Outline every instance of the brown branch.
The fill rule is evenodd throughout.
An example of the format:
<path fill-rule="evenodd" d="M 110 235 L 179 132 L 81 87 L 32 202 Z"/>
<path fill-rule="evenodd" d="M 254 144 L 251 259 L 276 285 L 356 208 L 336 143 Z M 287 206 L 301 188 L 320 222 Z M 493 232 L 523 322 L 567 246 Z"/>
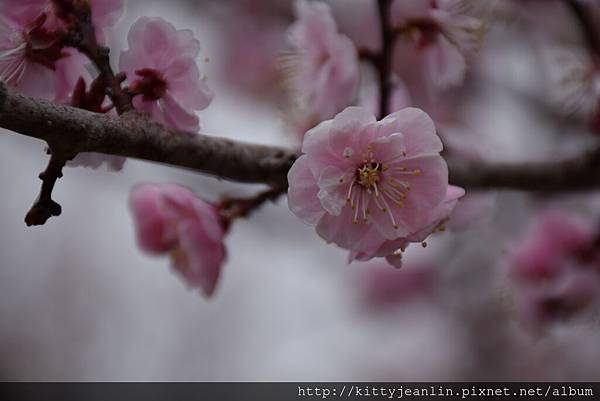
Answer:
<path fill-rule="evenodd" d="M 274 202 L 281 196 L 287 192 L 287 187 L 273 187 L 254 196 L 249 198 L 227 198 L 222 200 L 219 204 L 219 208 L 222 218 L 228 223 L 235 219 L 247 217 L 252 213 L 256 211 L 267 202 L 270 201 Z"/>
<path fill-rule="evenodd" d="M 530 191 L 545 191 L 549 192 L 566 191 L 582 191 L 600 188 L 600 145 L 593 150 L 583 155 L 564 160 L 553 162 L 522 163 L 516 164 L 488 164 L 480 162 L 463 165 L 450 165 L 450 183 L 469 189 L 510 189 Z"/>
<path fill-rule="evenodd" d="M 0 127 L 25 135 L 46 141 L 54 152 L 73 154 L 81 152 L 94 152 L 142 159 L 192 169 L 222 178 L 242 182 L 265 183 L 277 186 L 286 186 L 286 175 L 297 156 L 296 152 L 282 148 L 251 144 L 194 133 L 172 131 L 134 111 L 127 112 L 121 116 L 112 116 L 61 105 L 20 94 L 0 83 Z"/>
<path fill-rule="evenodd" d="M 171 131 L 133 111 L 120 116 L 112 116 L 61 105 L 19 94 L 0 83 L 0 127 L 28 136 L 46 141 L 55 154 L 72 155 L 81 152 L 95 152 L 135 158 L 191 169 L 225 179 L 249 183 L 264 183 L 281 188 L 287 187 L 287 172 L 298 156 L 297 152 L 283 148 L 245 143 L 201 134 Z M 533 191 L 570 191 L 600 189 L 600 146 L 587 154 L 563 161 L 513 164 L 487 164 L 483 162 L 468 164 L 450 164 L 450 183 L 469 189 L 511 189 Z"/>
<path fill-rule="evenodd" d="M 51 217 L 60 215 L 62 211 L 61 206 L 51 199 L 53 188 L 57 180 L 62 177 L 62 169 L 67 161 L 51 155 L 47 169 L 38 176 L 42 181 L 41 191 L 37 199 L 25 217 L 25 222 L 27 226 L 42 225 Z"/>
<path fill-rule="evenodd" d="M 89 2 L 85 1 L 77 1 L 75 2 L 67 2 L 68 6 L 64 13 L 63 17 L 71 23 L 71 29 L 68 35 L 67 43 L 76 48 L 90 59 L 96 67 L 99 73 L 97 80 L 103 82 L 107 90 L 107 94 L 111 99 L 118 113 L 122 114 L 133 109 L 131 99 L 121 85 L 125 77 L 119 74 L 115 74 L 110 64 L 110 48 L 98 44 L 94 26 L 92 22 L 91 10 Z"/>
<path fill-rule="evenodd" d="M 115 74 L 110 64 L 109 49 L 98 44 L 92 18 L 91 7 L 89 1 L 54 0 L 54 5 L 57 16 L 63 20 L 69 28 L 67 33 L 63 37 L 64 44 L 74 47 L 84 54 L 91 60 L 98 70 L 99 74 L 92 84 L 89 92 L 85 92 L 85 81 L 80 79 L 73 94 L 73 105 L 82 108 L 86 107 L 94 111 L 103 111 L 102 105 L 105 95 L 109 96 L 119 115 L 134 109 L 131 99 L 121 86 L 125 78 L 122 74 Z M 50 217 L 61 215 L 61 206 L 52 199 L 52 191 L 57 180 L 62 177 L 62 170 L 67 161 L 75 157 L 81 150 L 77 149 L 72 143 L 63 141 L 47 141 L 49 146 L 50 160 L 46 170 L 39 175 L 42 185 L 39 197 L 25 217 L 25 221 L 28 226 L 45 224 Z M 47 121 L 52 124 L 51 120 Z"/>

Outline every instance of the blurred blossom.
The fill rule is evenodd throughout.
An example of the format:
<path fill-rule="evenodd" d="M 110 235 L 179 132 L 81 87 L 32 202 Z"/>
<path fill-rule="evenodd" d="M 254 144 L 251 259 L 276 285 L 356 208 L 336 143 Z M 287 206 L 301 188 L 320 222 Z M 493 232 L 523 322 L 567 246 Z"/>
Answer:
<path fill-rule="evenodd" d="M 65 102 L 79 77 L 87 74 L 85 67 L 86 59 L 74 49 L 65 49 L 60 37 L 54 30 L 57 27 L 49 25 L 50 11 L 48 1 L 31 1 L 25 4 L 20 1 L 8 0 L 1 0 L 0 8 L 0 80 L 26 94 L 58 102 Z"/>
<path fill-rule="evenodd" d="M 595 130 L 600 131 L 600 66 L 589 56 L 585 50 L 573 47 L 567 47 L 544 42 L 542 54 L 545 60 L 545 70 L 548 75 L 549 80 L 548 84 L 549 88 L 550 99 L 561 113 L 568 116 L 574 116 L 591 124 Z"/>
<path fill-rule="evenodd" d="M 302 149 L 303 155 L 296 161 L 288 175 L 290 186 L 288 194 L 290 209 L 303 220 L 316 226 L 317 233 L 327 241 L 352 251 L 350 259 L 366 260 L 375 257 L 387 257 L 388 261 L 396 266 L 400 265 L 400 254 L 409 242 L 420 242 L 436 229 L 449 214 L 464 191 L 459 188 L 449 186 L 447 165 L 439 153 L 443 148 L 433 122 L 422 110 L 407 108 L 392 114 L 378 122 L 365 108 L 349 107 L 332 119 L 325 122 L 306 133 Z"/>
<path fill-rule="evenodd" d="M 298 112 L 308 121 L 310 126 L 332 117 L 352 102 L 356 95 L 359 79 L 359 72 L 357 51 L 351 40 L 338 32 L 336 23 L 327 4 L 322 2 L 310 2 L 306 0 L 298 0 L 296 4 L 296 13 L 297 19 L 289 29 L 289 39 L 292 46 L 292 52 L 283 59 L 283 67 L 287 76 L 292 94 L 297 100 Z"/>
<path fill-rule="evenodd" d="M 285 33 L 284 25 L 277 19 L 254 20 L 245 15 L 236 17 L 236 22 L 230 25 L 223 33 L 225 44 L 222 69 L 222 78 L 224 82 L 255 96 L 262 96 L 273 93 L 280 78 L 280 71 L 277 65 L 280 53 L 284 45 Z M 247 41 L 247 37 L 252 37 L 252 41 Z"/>
<path fill-rule="evenodd" d="M 96 31 L 97 40 L 101 43 L 106 43 L 106 34 L 107 28 L 115 25 L 123 13 L 124 9 L 124 0 L 89 0 L 92 12 L 92 22 Z"/>
<path fill-rule="evenodd" d="M 461 84 L 465 77 L 467 66 L 467 57 L 471 56 L 479 46 L 483 33 L 484 24 L 478 19 L 464 13 L 469 2 L 458 0 L 442 0 L 434 2 L 427 0 L 404 0 L 394 2 L 392 8 L 393 21 L 396 28 L 400 33 L 402 41 L 411 43 L 411 47 L 398 47 L 403 50 L 398 56 L 402 64 L 402 54 L 410 52 L 418 56 L 415 60 L 418 64 L 411 67 L 422 69 L 433 90 L 438 89 L 444 89 Z"/>
<path fill-rule="evenodd" d="M 586 307 L 600 295 L 600 256 L 594 248 L 598 233 L 592 224 L 578 216 L 558 210 L 549 210 L 535 217 L 522 239 L 512 250 L 510 264 L 510 274 L 515 286 L 516 303 L 520 313 L 531 322 L 541 324 L 570 316 Z"/>
<path fill-rule="evenodd" d="M 141 17 L 131 28 L 128 35 L 129 49 L 121 53 L 120 62 L 120 69 L 126 73 L 130 83 L 130 91 L 136 95 L 133 100 L 136 109 L 146 113 L 159 122 L 179 130 L 195 132 L 199 130 L 199 120 L 195 112 L 206 108 L 211 103 L 213 95 L 199 71 L 196 60 L 200 51 L 200 43 L 194 38 L 191 30 L 176 30 L 173 25 L 160 18 Z"/>
<path fill-rule="evenodd" d="M 340 32 L 349 37 L 354 43 L 357 49 L 362 50 L 379 51 L 381 47 L 381 37 L 379 27 L 379 17 L 377 7 L 377 2 L 372 0 L 328 0 L 333 15 L 338 25 Z"/>
<path fill-rule="evenodd" d="M 169 253 L 175 270 L 191 287 L 200 287 L 207 297 L 213 294 L 226 255 L 223 240 L 226 230 L 215 206 L 197 197 L 187 188 L 174 185 L 164 185 L 160 186 L 147 184 L 136 187 L 131 194 L 130 204 L 137 230 L 138 241 L 141 248 L 149 253 L 158 254 Z"/>

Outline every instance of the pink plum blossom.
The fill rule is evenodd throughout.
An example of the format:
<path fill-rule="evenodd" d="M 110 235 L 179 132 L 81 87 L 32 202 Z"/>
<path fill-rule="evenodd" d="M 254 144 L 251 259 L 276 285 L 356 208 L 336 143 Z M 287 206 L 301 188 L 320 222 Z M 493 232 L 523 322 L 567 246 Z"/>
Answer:
<path fill-rule="evenodd" d="M 289 75 L 292 92 L 297 95 L 299 111 L 309 120 L 313 122 L 312 126 L 319 122 L 332 117 L 351 103 L 356 94 L 359 80 L 359 70 L 357 52 L 354 45 L 350 39 L 344 35 L 338 33 L 337 27 L 328 5 L 322 2 L 312 2 L 301 0 L 296 3 L 296 13 L 297 19 L 289 30 L 289 39 L 293 47 L 291 55 L 286 59 L 285 67 Z"/>
<path fill-rule="evenodd" d="M 429 235 L 439 229 L 443 228 L 445 222 L 449 220 L 459 200 L 465 193 L 464 189 L 454 186 L 448 186 L 444 200 L 437 210 L 432 216 L 431 223 L 420 230 L 406 237 L 393 240 L 386 239 L 382 237 L 372 236 L 364 239 L 360 244 L 357 251 L 351 251 L 349 255 L 349 261 L 367 261 L 375 257 L 385 257 L 386 261 L 392 266 L 400 268 L 402 265 L 402 253 L 410 243 L 421 242 L 425 240 Z"/>
<path fill-rule="evenodd" d="M 4 0 L 0 0 L 0 80 L 24 93 L 29 95 L 59 102 L 65 102 L 79 77 L 86 74 L 85 66 L 86 58 L 73 49 L 64 48 L 57 34 L 47 28 L 48 14 L 44 11 L 47 7 L 46 2 L 40 1 L 21 2 Z"/>
<path fill-rule="evenodd" d="M 304 221 L 315 226 L 318 234 L 324 239 L 350 251 L 350 259 L 368 260 L 374 257 L 386 257 L 391 264 L 399 265 L 400 253 L 410 242 L 420 242 L 435 230 L 448 216 L 458 200 L 465 193 L 462 189 L 448 185 L 448 171 L 446 163 L 440 155 L 442 144 L 436 133 L 434 123 L 424 111 L 414 108 L 406 108 L 394 113 L 379 121 L 363 107 L 348 107 L 332 120 L 325 121 L 306 133 L 302 149 L 303 154 L 292 167 L 288 175 L 289 189 L 288 198 L 291 211 Z"/>
<path fill-rule="evenodd" d="M 402 39 L 399 44 L 399 56 L 400 64 L 407 62 L 402 59 L 404 54 L 416 52 L 418 65 L 424 70 L 432 89 L 443 89 L 461 84 L 464 79 L 467 67 L 467 57 L 473 53 L 477 48 L 483 32 L 483 23 L 478 19 L 468 15 L 464 12 L 466 4 L 464 0 L 403 0 L 394 2 L 392 8 L 393 22 Z M 414 65 L 410 68 L 420 68 Z M 412 46 L 405 46 L 408 42 Z"/>
<path fill-rule="evenodd" d="M 206 108 L 213 98 L 213 94 L 202 77 L 196 62 L 200 49 L 200 44 L 193 36 L 191 30 L 176 30 L 174 26 L 160 18 L 141 17 L 131 28 L 128 35 L 129 49 L 121 53 L 120 62 L 120 69 L 127 73 L 132 93 L 137 94 L 133 100 L 135 108 L 150 115 L 154 120 L 176 129 L 187 131 L 199 131 L 199 120 L 195 112 Z"/>
<path fill-rule="evenodd" d="M 529 226 L 520 243 L 515 246 L 511 253 L 510 264 L 510 276 L 515 286 L 516 294 L 516 303 L 522 315 L 530 322 L 541 323 L 567 316 L 581 309 L 600 296 L 600 255 L 593 252 L 597 233 L 589 222 L 576 215 L 557 210 L 551 210 L 538 215 Z"/>
<path fill-rule="evenodd" d="M 210 296 L 215 289 L 226 254 L 223 240 L 226 230 L 215 206 L 197 197 L 189 189 L 175 185 L 154 185 L 147 184 L 138 186 L 131 192 L 130 205 L 136 226 L 138 242 L 142 249 L 153 254 L 170 254 L 174 270 L 180 274 L 190 286 L 200 287 L 206 296 Z"/>

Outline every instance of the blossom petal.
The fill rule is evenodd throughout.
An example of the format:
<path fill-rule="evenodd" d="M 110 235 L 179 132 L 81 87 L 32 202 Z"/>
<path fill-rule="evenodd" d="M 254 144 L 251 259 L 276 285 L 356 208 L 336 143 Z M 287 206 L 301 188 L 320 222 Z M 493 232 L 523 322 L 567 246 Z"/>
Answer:
<path fill-rule="evenodd" d="M 443 146 L 439 137 L 436 133 L 435 125 L 432 119 L 423 111 L 417 108 L 405 108 L 388 116 L 381 121 L 381 135 L 390 135 L 394 133 L 400 133 L 404 134 L 406 150 L 409 157 L 417 156 L 423 154 L 438 153 L 443 150 Z"/>
<path fill-rule="evenodd" d="M 316 181 L 307 165 L 307 156 L 304 155 L 298 158 L 288 173 L 288 181 L 290 185 L 288 192 L 288 204 L 291 211 L 297 216 L 309 224 L 315 225 L 324 213 L 323 208 L 317 194 L 319 191 Z"/>

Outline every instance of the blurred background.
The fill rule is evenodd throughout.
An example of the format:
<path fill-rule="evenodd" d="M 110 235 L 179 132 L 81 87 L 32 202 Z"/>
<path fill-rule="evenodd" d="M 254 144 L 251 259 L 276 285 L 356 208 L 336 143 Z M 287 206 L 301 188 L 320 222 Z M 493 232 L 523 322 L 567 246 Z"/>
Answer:
<path fill-rule="evenodd" d="M 257 380 L 323 381 L 332 380 L 596 380 L 600 360 L 598 316 L 593 306 L 569 319 L 539 328 L 528 323 L 516 310 L 506 259 L 533 214 L 548 207 L 558 207 L 576 211 L 590 220 L 598 217 L 598 193 L 538 195 L 507 191 L 471 194 L 468 221 L 429 240 L 427 248 L 411 246 L 400 271 L 378 262 L 346 264 L 346 252 L 326 243 L 288 211 L 286 199 L 263 208 L 249 219 L 237 223 L 227 238 L 228 258 L 214 298 L 206 300 L 170 271 L 168 259 L 145 256 L 137 247 L 127 203 L 130 188 L 138 182 L 174 182 L 191 187 L 203 197 L 214 200 L 223 195 L 249 195 L 262 187 L 224 182 L 182 170 L 129 159 L 120 173 L 69 167 L 53 192 L 64 213 L 41 227 L 27 228 L 22 219 L 40 189 L 37 176 L 47 162 L 42 142 L 4 131 L 0 137 L 0 180 L 3 190 L 0 222 L 0 378 L 4 380 L 177 380 L 208 381 Z M 585 118 L 557 106 L 549 88 L 571 71 L 554 56 L 568 48 L 581 49 L 580 31 L 560 1 L 515 1 L 498 1 L 482 48 L 471 65 L 465 86 L 447 94 L 434 111 L 447 147 L 455 157 L 483 158 L 488 161 L 554 160 L 578 153 L 597 141 L 585 126 Z M 292 2 L 280 0 L 206 2 L 129 0 L 124 14 L 110 38 L 115 65 L 132 23 L 141 15 L 163 17 L 180 29 L 191 28 L 203 45 L 201 67 L 217 97 L 200 115 L 202 132 L 249 141 L 293 147 L 299 144 L 281 89 L 283 78 L 277 60 L 286 47 L 286 30 L 293 19 Z M 356 26 L 369 25 L 356 10 L 371 0 L 330 1 L 340 29 L 356 41 L 371 41 L 366 33 L 356 34 Z M 575 50 L 566 57 L 575 61 Z"/>

